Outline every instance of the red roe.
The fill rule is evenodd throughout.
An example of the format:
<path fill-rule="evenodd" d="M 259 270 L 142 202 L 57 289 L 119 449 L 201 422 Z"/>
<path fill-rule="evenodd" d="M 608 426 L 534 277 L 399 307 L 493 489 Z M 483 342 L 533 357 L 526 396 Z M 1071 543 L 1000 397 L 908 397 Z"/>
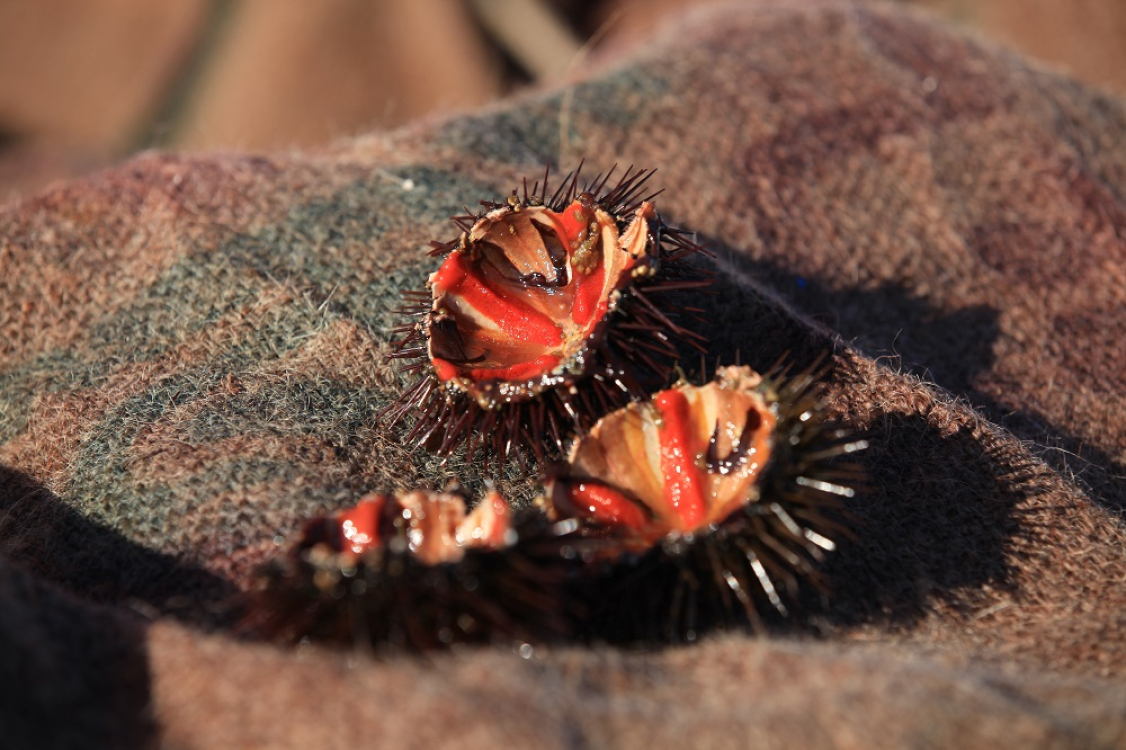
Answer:
<path fill-rule="evenodd" d="M 427 325 L 430 358 L 440 381 L 470 394 L 482 407 L 491 408 L 496 402 L 529 399 L 561 378 L 586 370 L 589 344 L 634 274 L 650 273 L 655 260 L 648 248 L 648 224 L 656 217 L 652 203 L 642 202 L 625 231 L 620 233 L 615 219 L 584 192 L 559 212 L 544 206 L 524 206 L 518 203 L 493 210 L 478 220 L 429 281 L 434 301 Z"/>
<path fill-rule="evenodd" d="M 298 546 L 299 550 L 323 546 L 326 553 L 359 557 L 370 551 L 382 548 L 392 539 L 403 539 L 410 554 L 425 565 L 459 562 L 468 548 L 499 549 L 511 543 L 510 512 L 505 500 L 495 491 L 488 493 L 471 512 L 467 513 L 464 499 L 456 493 L 418 490 L 394 495 L 369 494 L 352 507 L 309 523 Z"/>
<path fill-rule="evenodd" d="M 686 535 L 705 531 L 739 510 L 759 500 L 763 474 L 773 454 L 777 414 L 763 394 L 761 377 L 746 368 L 722 368 L 714 382 L 701 387 L 683 384 L 657 393 L 650 402 L 630 405 L 603 418 L 572 449 L 566 469 L 549 484 L 548 496 L 557 514 L 582 518 L 613 528 L 629 543 L 644 548 L 671 534 Z"/>

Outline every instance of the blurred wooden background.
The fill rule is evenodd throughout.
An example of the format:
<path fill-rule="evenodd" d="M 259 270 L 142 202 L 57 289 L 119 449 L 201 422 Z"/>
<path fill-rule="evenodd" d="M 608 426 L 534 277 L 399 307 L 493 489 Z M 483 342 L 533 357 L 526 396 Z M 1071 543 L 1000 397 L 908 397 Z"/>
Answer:
<path fill-rule="evenodd" d="M 586 54 L 601 54 L 633 45 L 669 15 L 709 0 L 176 0 L 0 0 L 0 204 L 38 190 L 53 180 L 81 174 L 145 148 L 262 150 L 313 145 L 375 128 L 389 128 L 428 115 L 473 107 L 526 86 L 552 82 Z M 900 0 L 917 5 L 1090 82 L 1126 93 L 1126 0 Z"/>

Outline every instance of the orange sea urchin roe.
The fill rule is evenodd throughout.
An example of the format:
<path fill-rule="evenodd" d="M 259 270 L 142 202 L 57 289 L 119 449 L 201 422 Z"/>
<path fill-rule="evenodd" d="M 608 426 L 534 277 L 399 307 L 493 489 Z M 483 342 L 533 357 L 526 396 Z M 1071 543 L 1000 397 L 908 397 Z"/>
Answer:
<path fill-rule="evenodd" d="M 769 457 L 776 418 L 759 391 L 760 378 L 747 368 L 724 368 L 714 382 L 702 387 L 682 385 L 658 393 L 649 404 L 634 404 L 606 416 L 573 448 L 566 471 L 552 482 L 548 495 L 559 514 L 581 516 L 624 530 L 644 546 L 672 532 L 692 532 L 717 523 L 741 507 L 758 499 L 757 483 Z"/>
<path fill-rule="evenodd" d="M 340 549 L 361 555 L 365 550 L 380 545 L 380 521 L 386 499 L 380 495 L 367 495 L 355 507 L 339 512 L 336 517 L 340 531 Z"/>
<path fill-rule="evenodd" d="M 477 385 L 500 382 L 527 384 L 527 393 L 536 392 L 536 381 L 558 373 L 563 368 L 582 367 L 581 357 L 591 337 L 610 308 L 615 292 L 629 283 L 631 268 L 647 259 L 648 222 L 656 215 L 651 204 L 643 203 L 627 230 L 619 235 L 616 220 L 584 194 L 559 212 L 540 206 L 497 209 L 479 220 L 469 232 L 463 245 L 452 252 L 430 280 L 434 303 L 428 327 L 430 357 L 440 380 L 454 383 L 477 395 Z M 519 386 L 508 394 L 522 392 Z"/>
<path fill-rule="evenodd" d="M 315 523 L 319 532 L 321 524 L 328 523 L 334 530 L 327 540 L 334 550 L 357 555 L 381 546 L 395 533 L 402 533 L 412 554 L 427 565 L 460 561 L 468 547 L 495 549 L 507 545 L 510 527 L 508 505 L 497 492 L 489 492 L 470 514 L 466 514 L 465 502 L 459 495 L 419 490 L 390 496 L 375 494 L 367 495 L 355 506 Z"/>

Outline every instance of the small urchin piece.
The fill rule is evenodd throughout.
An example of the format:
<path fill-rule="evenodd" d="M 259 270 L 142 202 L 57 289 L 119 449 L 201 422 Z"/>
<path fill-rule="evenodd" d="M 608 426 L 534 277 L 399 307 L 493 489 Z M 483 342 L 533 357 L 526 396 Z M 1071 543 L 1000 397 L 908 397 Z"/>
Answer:
<path fill-rule="evenodd" d="M 576 616 L 566 592 L 571 575 L 560 552 L 561 546 L 540 511 L 516 520 L 503 497 L 491 491 L 468 513 L 465 498 L 457 491 L 436 492 L 418 490 L 404 493 L 366 495 L 355 507 L 310 521 L 291 550 L 260 570 L 259 588 L 250 595 L 241 622 L 242 631 L 289 645 L 307 640 L 377 651 L 420 652 L 469 643 L 531 644 L 558 638 L 572 631 Z"/>
<path fill-rule="evenodd" d="M 834 462 L 837 457 L 863 449 L 867 443 L 827 426 L 811 369 L 787 379 L 777 372 L 764 378 L 746 367 L 720 368 L 714 381 L 701 387 L 682 383 L 658 393 L 649 402 L 632 404 L 603 418 L 573 446 L 567 463 L 557 468 L 548 484 L 547 497 L 556 518 L 579 518 L 584 525 L 604 529 L 598 571 L 589 577 L 590 635 L 615 642 L 642 640 L 691 641 L 703 630 L 743 625 L 761 629 L 764 612 L 788 613 L 788 604 L 796 600 L 803 581 L 822 586 L 818 566 L 845 529 L 841 522 L 841 499 L 851 497 L 862 476 L 855 465 Z"/>
<path fill-rule="evenodd" d="M 711 281 L 688 260 L 701 249 L 683 232 L 665 225 L 645 189 L 653 171 L 630 169 L 608 189 L 613 170 L 581 186 L 579 171 L 569 174 L 549 197 L 547 174 L 529 190 L 514 191 L 505 203 L 482 201 L 485 211 L 454 218 L 463 233 L 450 243 L 433 243 L 435 255 L 445 256 L 440 268 L 429 277 L 426 290 L 406 293 L 403 313 L 414 319 L 398 328 L 393 358 L 415 360 L 404 369 L 417 378 L 384 413 L 390 426 L 410 416 L 416 419 L 406 439 L 444 457 L 464 447 L 503 463 L 514 451 L 521 461 L 526 447 L 542 462 L 546 445 L 562 454 L 567 436 L 585 431 L 598 416 L 639 398 L 666 381 L 684 343 L 699 348 L 702 336 L 682 326 L 685 310 L 668 293 L 706 285 Z"/>

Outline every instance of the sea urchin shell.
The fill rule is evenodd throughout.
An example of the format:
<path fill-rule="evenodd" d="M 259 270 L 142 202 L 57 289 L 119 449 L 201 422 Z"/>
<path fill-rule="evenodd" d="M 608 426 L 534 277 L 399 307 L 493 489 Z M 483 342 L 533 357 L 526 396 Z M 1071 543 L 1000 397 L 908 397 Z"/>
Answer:
<path fill-rule="evenodd" d="M 262 569 L 260 589 L 252 594 L 242 620 L 242 630 L 285 643 L 311 640 L 370 648 L 415 651 L 446 648 L 459 643 L 518 643 L 539 642 L 571 631 L 574 617 L 565 591 L 570 574 L 560 563 L 560 546 L 546 530 L 549 524 L 538 510 L 525 525 L 532 540 L 515 548 L 519 538 L 508 505 L 497 492 L 490 492 L 467 514 L 465 500 L 457 491 L 437 492 L 418 490 L 394 495 L 370 494 L 352 508 L 310 521 L 291 550 Z"/>
<path fill-rule="evenodd" d="M 597 415 L 644 395 L 648 387 L 665 378 L 678 353 L 677 342 L 695 343 L 701 337 L 681 327 L 667 298 L 657 303 L 650 296 L 707 283 L 684 260 L 699 249 L 683 233 L 665 226 L 649 196 L 640 197 L 652 172 L 629 169 L 613 188 L 605 189 L 610 173 L 580 189 L 577 171 L 548 199 L 547 182 L 511 195 L 504 204 L 485 202 L 483 214 L 454 217 L 464 232 L 450 243 L 433 243 L 444 263 L 429 279 L 427 291 L 408 293 L 408 312 L 419 320 L 396 329 L 404 336 L 392 357 L 420 360 L 407 368 L 422 375 L 388 411 L 392 424 L 411 413 L 419 418 L 408 436 L 445 456 L 465 444 L 504 460 L 514 443 L 530 447 L 539 459 L 548 439 L 562 452 L 564 435 L 587 428 Z"/>
<path fill-rule="evenodd" d="M 650 402 L 630 405 L 603 418 L 573 448 L 568 462 L 549 483 L 548 497 L 556 515 L 577 518 L 606 530 L 615 543 L 601 542 L 608 572 L 594 579 L 592 630 L 596 635 L 613 640 L 693 638 L 699 629 L 743 622 L 760 624 L 760 603 L 786 615 L 786 600 L 796 596 L 801 578 L 817 580 L 815 564 L 836 547 L 832 538 L 844 530 L 834 516 L 841 497 L 850 497 L 859 478 L 856 466 L 828 464 L 829 459 L 864 448 L 865 442 L 826 428 L 809 370 L 788 381 L 763 377 L 744 367 L 726 367 L 705 387 L 682 384 L 656 394 Z"/>

